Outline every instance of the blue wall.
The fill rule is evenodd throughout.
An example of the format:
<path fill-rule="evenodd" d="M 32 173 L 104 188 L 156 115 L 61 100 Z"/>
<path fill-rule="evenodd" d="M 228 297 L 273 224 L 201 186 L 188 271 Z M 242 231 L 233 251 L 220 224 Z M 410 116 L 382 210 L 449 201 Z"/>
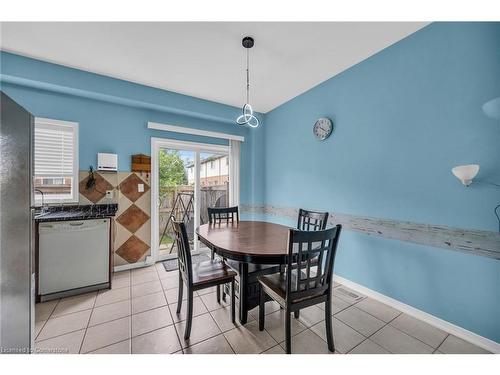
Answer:
<path fill-rule="evenodd" d="M 485 116 L 481 108 L 485 102 L 500 95 L 500 23 L 434 23 L 266 114 L 264 120 L 264 201 L 271 205 L 315 208 L 351 214 L 496 231 L 498 224 L 492 210 L 500 201 L 500 189 L 483 185 L 464 187 L 449 171 L 454 165 L 477 162 L 482 166 L 478 178 L 500 182 L 500 123 Z M 495 260 L 344 231 L 335 269 L 337 274 L 489 338 L 500 342 L 500 262 Z M 312 132 L 313 121 L 322 116 L 330 116 L 336 125 L 333 135 L 324 142 L 315 141 Z"/>
<path fill-rule="evenodd" d="M 235 126 L 234 121 L 240 109 L 225 105 L 136 84 L 125 81 L 24 57 L 1 51 L 0 59 L 1 77 L 1 89 L 36 116 L 79 122 L 79 157 L 80 169 L 88 169 L 89 165 L 96 166 L 96 157 L 98 152 L 118 153 L 119 171 L 130 171 L 131 155 L 138 153 L 150 154 L 150 137 L 159 137 L 219 144 L 227 144 L 227 140 L 151 130 L 146 129 L 149 121 L 240 135 L 245 137 L 242 147 L 241 160 L 241 203 L 251 203 L 257 191 L 261 194 L 263 186 L 255 173 L 262 173 L 253 162 L 256 151 L 255 135 L 247 128 Z"/>

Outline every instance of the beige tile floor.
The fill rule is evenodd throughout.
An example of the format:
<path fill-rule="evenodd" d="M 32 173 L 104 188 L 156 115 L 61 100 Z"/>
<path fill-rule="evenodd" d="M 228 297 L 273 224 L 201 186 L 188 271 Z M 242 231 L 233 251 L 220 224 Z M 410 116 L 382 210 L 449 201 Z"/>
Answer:
<path fill-rule="evenodd" d="M 191 354 L 214 353 L 245 353 L 284 354 L 284 314 L 277 304 L 270 302 L 266 304 L 266 322 L 264 331 L 258 331 L 258 309 L 253 309 L 249 315 L 249 321 L 245 326 L 233 325 L 230 319 L 230 307 L 225 303 L 218 305 L 214 288 L 196 292 L 194 300 L 194 316 L 190 340 L 184 342 L 183 335 L 185 324 L 185 302 L 180 315 L 176 314 L 178 283 L 178 272 L 166 272 L 160 263 L 154 266 L 113 274 L 113 289 L 37 304 L 36 309 L 36 349 L 42 353 L 166 353 Z M 336 353 L 486 353 L 486 351 L 465 341 L 336 283 L 333 301 L 333 324 Z M 328 353 L 325 330 L 324 307 L 320 305 L 302 309 L 299 320 L 292 319 L 292 353 Z"/>

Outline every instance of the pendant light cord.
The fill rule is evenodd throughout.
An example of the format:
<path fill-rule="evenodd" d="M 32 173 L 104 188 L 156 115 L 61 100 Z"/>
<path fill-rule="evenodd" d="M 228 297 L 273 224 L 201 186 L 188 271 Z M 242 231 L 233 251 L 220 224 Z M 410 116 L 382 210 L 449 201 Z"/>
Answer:
<path fill-rule="evenodd" d="M 249 90 L 250 86 L 249 79 L 249 48 L 246 49 L 247 55 L 247 63 L 246 74 L 247 86 L 246 99 L 246 103 L 250 103 L 249 98 Z"/>

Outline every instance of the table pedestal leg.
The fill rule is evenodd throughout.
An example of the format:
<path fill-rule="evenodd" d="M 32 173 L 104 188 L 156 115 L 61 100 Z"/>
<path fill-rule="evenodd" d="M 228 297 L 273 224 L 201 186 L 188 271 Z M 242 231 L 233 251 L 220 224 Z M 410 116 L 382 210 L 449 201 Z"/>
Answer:
<path fill-rule="evenodd" d="M 239 308 L 240 322 L 242 325 L 247 323 L 248 311 L 248 263 L 240 262 L 239 265 Z"/>

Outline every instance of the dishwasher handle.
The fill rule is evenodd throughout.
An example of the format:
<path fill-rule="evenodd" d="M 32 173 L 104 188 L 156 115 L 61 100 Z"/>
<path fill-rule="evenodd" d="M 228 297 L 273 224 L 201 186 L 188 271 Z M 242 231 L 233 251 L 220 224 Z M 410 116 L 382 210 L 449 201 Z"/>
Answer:
<path fill-rule="evenodd" d="M 39 228 L 39 234 L 45 234 L 57 232 L 76 232 L 89 231 L 109 225 L 109 220 L 103 219 L 93 219 L 91 220 L 69 221 L 50 222 L 46 223 L 40 223 Z"/>

